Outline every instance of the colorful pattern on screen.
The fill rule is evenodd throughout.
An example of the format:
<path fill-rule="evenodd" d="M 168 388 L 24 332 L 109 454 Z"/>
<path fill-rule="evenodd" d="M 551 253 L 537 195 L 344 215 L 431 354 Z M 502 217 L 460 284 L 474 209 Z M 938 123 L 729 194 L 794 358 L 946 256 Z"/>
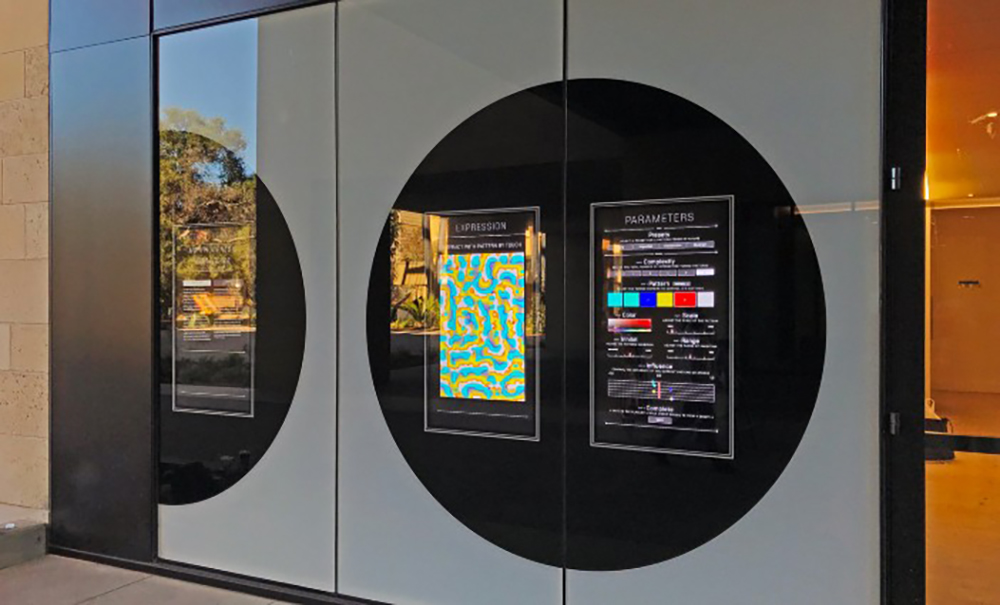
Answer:
<path fill-rule="evenodd" d="M 444 257 L 440 270 L 441 314 L 440 360 L 441 366 L 440 397 L 524 402 L 525 398 L 525 254 L 517 253 L 451 255 Z"/>

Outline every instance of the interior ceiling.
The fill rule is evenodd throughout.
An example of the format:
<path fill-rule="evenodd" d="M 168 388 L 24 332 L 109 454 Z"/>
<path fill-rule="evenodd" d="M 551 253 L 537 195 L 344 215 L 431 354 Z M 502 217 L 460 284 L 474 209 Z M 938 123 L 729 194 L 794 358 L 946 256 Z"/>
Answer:
<path fill-rule="evenodd" d="M 932 200 L 948 200 L 1000 196 L 1000 170 L 995 169 L 1000 159 L 1000 84 L 996 76 L 1000 67 L 1000 6 L 995 0 L 931 0 L 928 5 L 928 198 Z"/>

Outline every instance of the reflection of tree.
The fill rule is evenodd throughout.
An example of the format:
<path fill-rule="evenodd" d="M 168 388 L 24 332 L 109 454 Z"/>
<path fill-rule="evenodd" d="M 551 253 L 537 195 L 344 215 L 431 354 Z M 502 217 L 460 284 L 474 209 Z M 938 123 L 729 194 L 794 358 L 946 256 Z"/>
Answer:
<path fill-rule="evenodd" d="M 435 262 L 427 263 L 428 249 L 439 250 L 448 244 L 442 242 L 448 227 L 444 218 L 435 215 L 395 209 L 390 212 L 388 224 L 390 243 L 390 271 L 392 283 L 390 305 L 390 330 L 397 331 L 434 330 L 439 328 L 440 302 L 437 297 L 440 258 Z M 525 328 L 527 336 L 544 336 L 546 318 L 544 252 L 545 234 L 535 234 L 533 226 L 526 241 L 525 294 L 530 303 L 526 308 Z"/>
<path fill-rule="evenodd" d="M 175 227 L 184 225 L 228 223 L 247 226 L 254 225 L 256 216 L 255 201 L 255 176 L 250 173 L 242 156 L 247 144 L 241 130 L 228 128 L 223 118 L 207 118 L 193 110 L 165 108 L 160 119 L 159 145 L 160 237 L 160 307 L 163 319 L 167 319 L 171 309 L 172 271 L 174 258 L 173 235 Z M 253 244 L 247 238 L 242 245 L 236 244 L 228 261 L 235 265 L 236 273 L 246 288 L 245 297 L 251 305 L 254 298 L 255 257 Z"/>
<path fill-rule="evenodd" d="M 181 227 L 175 231 L 174 269 L 177 280 L 213 280 L 210 294 L 197 295 L 188 288 L 178 289 L 175 316 L 178 320 L 184 319 L 184 326 L 188 328 L 208 327 L 220 320 L 231 323 L 235 319 L 240 319 L 242 325 L 253 325 L 254 311 L 254 263 L 255 255 L 253 230 L 251 225 L 225 225 Z M 198 307 L 198 311 L 184 310 L 185 290 L 187 295 L 192 295 L 192 302 Z"/>
<path fill-rule="evenodd" d="M 436 272 L 426 264 L 425 240 L 427 236 L 423 214 L 402 210 L 393 210 L 389 216 L 390 256 L 392 283 L 390 317 L 391 329 L 405 331 L 437 328 L 438 320 L 438 301 L 428 286 L 428 280 L 436 281 Z"/>

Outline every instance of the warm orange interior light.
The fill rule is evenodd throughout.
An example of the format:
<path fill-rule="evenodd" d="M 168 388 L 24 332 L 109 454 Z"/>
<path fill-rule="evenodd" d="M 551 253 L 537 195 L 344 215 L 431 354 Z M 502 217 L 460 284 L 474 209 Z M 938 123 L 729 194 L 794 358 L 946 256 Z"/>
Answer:
<path fill-rule="evenodd" d="M 928 0 L 927 109 L 926 171 L 923 185 L 926 208 L 926 258 L 925 377 L 927 430 L 990 437 L 1000 437 L 1000 380 L 996 380 L 996 361 L 1000 356 L 1000 271 L 994 260 L 1000 253 L 1000 82 L 995 75 L 1000 71 L 1000 3 L 995 0 Z M 927 605 L 966 605 L 995 602 L 1000 591 L 1000 549 L 988 538 L 1000 528 L 1000 468 L 997 456 L 961 451 L 950 457 L 930 454 L 926 466 Z"/>
<path fill-rule="evenodd" d="M 961 2 L 945 1 L 928 2 L 927 141 L 927 178 L 925 182 L 925 196 L 930 201 L 982 198 L 1000 198 L 1000 134 L 1000 89 L 995 82 L 995 75 L 1000 67 L 1000 37 L 996 33 L 1000 18 L 1000 8 L 994 0 L 966 0 Z"/>

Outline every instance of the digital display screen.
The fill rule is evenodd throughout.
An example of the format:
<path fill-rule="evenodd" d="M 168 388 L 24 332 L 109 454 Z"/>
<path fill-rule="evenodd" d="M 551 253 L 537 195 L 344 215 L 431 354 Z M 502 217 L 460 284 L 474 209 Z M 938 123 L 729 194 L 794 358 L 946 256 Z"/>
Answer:
<path fill-rule="evenodd" d="M 525 402 L 525 255 L 523 251 L 523 236 L 509 241 L 501 239 L 492 243 L 510 247 L 510 251 L 466 254 L 445 253 L 440 271 L 441 313 L 440 317 L 441 397 Z"/>
<path fill-rule="evenodd" d="M 428 232 L 435 231 L 427 244 L 433 259 L 428 265 L 436 275 L 427 280 L 436 286 L 439 305 L 439 334 L 427 340 L 427 384 L 426 426 L 428 430 L 471 433 L 518 438 L 537 438 L 537 414 L 534 384 L 536 355 L 529 343 L 529 325 L 536 306 L 532 299 L 535 288 L 537 249 L 536 210 L 504 210 L 500 211 L 438 214 L 428 219 Z"/>
<path fill-rule="evenodd" d="M 593 316 L 592 327 L 591 442 L 593 446 L 725 458 L 734 458 L 733 429 L 733 380 L 732 251 L 734 199 L 728 197 L 594 204 L 592 208 Z"/>
<path fill-rule="evenodd" d="M 174 252 L 173 383 L 173 411 L 249 416 L 254 414 L 254 339 L 256 331 L 255 278 L 255 236 L 251 226 L 238 224 L 201 224 L 175 227 L 173 241 Z"/>

